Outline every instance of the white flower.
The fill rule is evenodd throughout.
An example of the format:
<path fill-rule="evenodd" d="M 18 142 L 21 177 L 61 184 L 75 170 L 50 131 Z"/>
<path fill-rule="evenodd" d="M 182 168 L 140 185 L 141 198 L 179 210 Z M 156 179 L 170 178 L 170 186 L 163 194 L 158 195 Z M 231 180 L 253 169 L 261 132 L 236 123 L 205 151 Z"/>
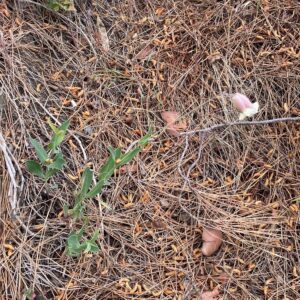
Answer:
<path fill-rule="evenodd" d="M 243 120 L 247 117 L 251 117 L 252 116 L 258 112 L 259 106 L 258 102 L 252 103 L 247 96 L 244 95 L 239 93 L 235 93 L 237 94 L 234 94 L 231 100 L 234 106 L 240 111 L 239 120 Z"/>

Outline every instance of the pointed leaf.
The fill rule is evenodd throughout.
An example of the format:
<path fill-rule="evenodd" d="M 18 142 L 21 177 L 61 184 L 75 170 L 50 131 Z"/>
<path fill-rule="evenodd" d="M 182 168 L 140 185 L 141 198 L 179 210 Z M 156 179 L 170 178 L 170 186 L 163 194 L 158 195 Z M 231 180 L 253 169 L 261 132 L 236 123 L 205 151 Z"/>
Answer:
<path fill-rule="evenodd" d="M 82 204 L 81 199 L 75 199 L 78 201 L 75 205 L 74 208 L 69 210 L 70 213 L 74 219 L 76 219 L 82 217 L 84 212 L 84 206 Z"/>
<path fill-rule="evenodd" d="M 47 169 L 45 176 L 46 181 L 47 180 L 58 172 L 60 170 L 54 169 Z"/>
<path fill-rule="evenodd" d="M 85 248 L 84 252 L 86 253 L 90 252 L 92 253 L 96 253 L 100 251 L 98 250 L 100 250 L 98 246 L 95 242 L 87 241 L 83 244 L 85 244 Z"/>
<path fill-rule="evenodd" d="M 121 154 L 121 150 L 122 149 L 119 148 L 115 149 L 115 158 L 118 159 L 120 158 Z"/>
<path fill-rule="evenodd" d="M 49 150 L 55 150 L 62 142 L 65 136 L 65 132 L 61 130 L 60 130 L 56 133 L 55 133 L 51 139 L 49 146 L 48 145 Z"/>
<path fill-rule="evenodd" d="M 54 125 L 50 119 L 49 117 L 47 121 L 47 122 L 50 127 L 54 133 L 58 133 L 59 129 Z"/>
<path fill-rule="evenodd" d="M 294 199 L 290 201 L 300 201 L 300 197 L 296 197 L 295 199 Z"/>
<path fill-rule="evenodd" d="M 81 189 L 81 190 L 78 196 L 79 199 L 83 199 L 85 198 L 88 191 L 91 185 L 93 178 L 93 172 L 88 168 L 86 168 L 82 176 Z"/>
<path fill-rule="evenodd" d="M 121 157 L 120 161 L 118 162 L 117 167 L 120 167 L 124 165 L 133 159 L 142 149 L 141 147 L 138 147 L 133 150 L 127 153 L 122 156 Z"/>
<path fill-rule="evenodd" d="M 103 185 L 104 185 L 108 178 L 111 177 L 116 167 L 116 165 L 115 161 L 112 156 L 110 156 L 107 161 L 103 166 L 100 171 L 99 176 L 98 174 L 98 179 L 101 181 L 103 181 Z"/>
<path fill-rule="evenodd" d="M 90 251 L 91 247 L 91 243 L 88 241 L 87 240 L 84 244 L 85 250 L 84 248 L 84 253 L 88 253 Z"/>
<path fill-rule="evenodd" d="M 109 146 L 108 149 L 109 153 L 110 151 L 111 157 L 115 160 L 116 159 L 115 156 L 115 149 L 111 146 Z"/>
<path fill-rule="evenodd" d="M 110 146 L 109 145 L 108 150 L 110 153 L 113 160 L 114 160 L 118 159 L 121 155 L 121 149 L 119 148 L 114 149 L 114 148 Z"/>
<path fill-rule="evenodd" d="M 48 155 L 46 151 L 43 147 L 37 140 L 30 138 L 30 141 L 35 150 L 38 157 L 41 162 L 43 163 L 48 159 Z"/>
<path fill-rule="evenodd" d="M 100 250 L 97 244 L 96 245 L 96 241 L 99 235 L 99 229 L 96 229 L 94 233 L 93 234 L 92 238 L 89 240 L 87 240 L 84 242 L 85 246 L 85 251 L 84 251 L 85 253 L 90 252 L 95 253 L 99 251 Z"/>
<path fill-rule="evenodd" d="M 100 250 L 99 246 L 95 243 L 91 243 L 90 253 L 91 252 L 92 253 L 96 253 L 100 251 Z"/>
<path fill-rule="evenodd" d="M 62 142 L 66 134 L 67 130 L 69 126 L 69 122 L 68 120 L 64 122 L 58 129 L 54 128 L 53 128 L 55 133 L 54 134 L 51 139 L 50 143 L 48 147 L 51 150 L 55 150 Z M 50 123 L 49 124 L 50 126 Z"/>
<path fill-rule="evenodd" d="M 96 228 L 95 232 L 94 232 L 92 237 L 90 241 L 93 242 L 95 242 L 98 238 L 100 233 L 98 228 L 97 230 Z"/>
<path fill-rule="evenodd" d="M 82 227 L 77 233 L 79 237 L 79 240 L 81 238 L 84 232 L 86 223 L 86 221 L 84 226 L 82 226 Z"/>
<path fill-rule="evenodd" d="M 143 147 L 148 143 L 150 138 L 151 138 L 152 132 L 151 134 L 151 130 L 150 129 L 149 133 L 148 133 L 143 137 L 139 140 L 138 144 L 142 147 Z"/>
<path fill-rule="evenodd" d="M 93 187 L 89 193 L 87 193 L 86 198 L 89 198 L 94 197 L 99 194 L 100 194 L 104 185 L 104 183 L 102 180 L 100 181 Z"/>
<path fill-rule="evenodd" d="M 66 134 L 66 130 L 67 131 L 70 124 L 71 123 L 67 120 L 64 122 L 63 123 L 59 128 L 59 130 L 64 131 Z"/>
<path fill-rule="evenodd" d="M 53 163 L 51 163 L 51 164 L 47 166 L 50 170 L 51 169 L 61 170 L 65 162 L 65 160 L 64 160 L 61 152 L 57 153 L 53 161 Z"/>
<path fill-rule="evenodd" d="M 34 175 L 38 176 L 39 177 L 44 178 L 44 176 L 41 165 L 37 162 L 33 160 L 30 160 L 26 162 L 27 167 L 28 171 Z"/>

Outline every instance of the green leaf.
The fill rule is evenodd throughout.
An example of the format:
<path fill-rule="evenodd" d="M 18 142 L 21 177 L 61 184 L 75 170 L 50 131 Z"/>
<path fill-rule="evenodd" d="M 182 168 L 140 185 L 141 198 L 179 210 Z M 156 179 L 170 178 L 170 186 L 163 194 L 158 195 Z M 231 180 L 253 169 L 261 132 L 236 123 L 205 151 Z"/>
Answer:
<path fill-rule="evenodd" d="M 110 156 L 107 161 L 102 167 L 99 173 L 98 177 L 99 181 L 103 181 L 103 186 L 108 179 L 112 176 L 113 173 L 116 168 L 116 164 L 115 161 L 112 156 Z M 116 153 L 117 155 L 119 154 L 117 153 Z"/>
<path fill-rule="evenodd" d="M 59 130 L 64 131 L 66 133 L 70 124 L 71 123 L 67 120 L 64 122 L 63 123 L 59 128 Z"/>
<path fill-rule="evenodd" d="M 56 150 L 56 149 L 62 142 L 63 141 L 69 126 L 69 121 L 67 120 L 57 129 L 54 125 L 52 126 L 50 121 L 49 125 L 52 129 L 54 131 L 54 135 L 52 137 L 49 145 L 48 146 L 49 150 Z"/>
<path fill-rule="evenodd" d="M 67 256 L 79 256 L 83 248 L 80 242 L 81 235 L 75 232 L 74 232 L 70 234 L 67 240 L 67 247 L 66 252 Z"/>
<path fill-rule="evenodd" d="M 151 138 L 152 133 L 150 129 L 149 133 L 148 133 L 143 137 L 139 140 L 138 144 L 142 147 L 143 147 L 148 143 L 150 138 Z"/>
<path fill-rule="evenodd" d="M 80 247 L 80 235 L 78 233 L 74 232 L 72 233 L 71 233 L 67 240 L 68 247 L 71 248 L 75 249 Z"/>
<path fill-rule="evenodd" d="M 89 241 L 86 241 L 84 244 L 85 249 L 84 252 L 85 253 L 91 252 L 92 253 L 96 253 L 100 251 L 100 250 L 97 244 L 93 242 Z"/>
<path fill-rule="evenodd" d="M 91 185 L 93 177 L 93 172 L 88 168 L 86 168 L 82 176 L 81 181 L 81 190 L 78 196 L 78 200 L 79 198 L 80 200 L 85 198 Z"/>
<path fill-rule="evenodd" d="M 80 244 L 80 240 L 84 232 L 84 230 L 85 226 L 83 226 L 79 232 L 72 232 L 69 236 L 67 240 L 66 255 L 71 256 L 78 256 L 83 250 L 85 253 L 92 252 L 90 253 L 95 253 L 99 251 L 100 250 L 97 244 L 96 245 L 96 241 L 99 235 L 99 230 L 97 229 L 90 240 L 87 240 Z"/>
<path fill-rule="evenodd" d="M 121 155 L 121 149 L 119 148 L 114 149 L 114 148 L 110 146 L 109 145 L 108 150 L 110 153 L 113 160 L 114 160 L 118 159 Z"/>
<path fill-rule="evenodd" d="M 47 122 L 48 124 L 54 133 L 58 133 L 59 129 L 54 125 L 50 119 L 49 117 L 47 120 Z"/>
<path fill-rule="evenodd" d="M 64 216 L 68 216 L 69 212 L 69 205 L 68 204 L 64 204 L 63 207 Z"/>
<path fill-rule="evenodd" d="M 84 242 L 84 253 L 88 253 L 90 251 L 91 247 L 92 247 L 90 242 L 89 241 L 85 241 L 87 242 Z"/>
<path fill-rule="evenodd" d="M 99 194 L 100 194 L 104 185 L 104 181 L 100 180 L 102 181 L 100 181 L 93 187 L 89 193 L 87 193 L 86 198 L 89 198 L 94 197 Z"/>
<path fill-rule="evenodd" d="M 75 220 L 76 219 L 82 217 L 84 213 L 84 207 L 81 202 L 82 201 L 78 201 L 75 205 L 74 208 L 69 210 L 69 212 Z"/>
<path fill-rule="evenodd" d="M 99 251 L 100 250 L 97 244 L 96 245 L 96 241 L 99 236 L 99 229 L 96 229 L 94 233 L 93 234 L 92 238 L 89 240 L 87 240 L 83 243 L 85 244 L 85 248 L 84 252 L 86 253 L 90 252 L 95 253 Z"/>
<path fill-rule="evenodd" d="M 65 136 L 65 132 L 61 130 L 60 130 L 52 136 L 49 146 L 48 145 L 49 150 L 55 150 L 62 142 Z"/>
<path fill-rule="evenodd" d="M 101 200 L 99 200 L 99 203 L 106 208 L 109 209 L 111 208 L 109 205 Z"/>
<path fill-rule="evenodd" d="M 127 153 L 122 156 L 121 157 L 120 161 L 118 162 L 117 167 L 120 167 L 124 165 L 133 159 L 142 149 L 141 147 L 138 147 L 136 148 L 131 151 Z"/>
<path fill-rule="evenodd" d="M 121 149 L 118 148 L 114 149 L 111 147 L 108 148 L 108 149 L 111 155 L 106 162 L 102 167 L 100 170 L 98 177 L 99 181 L 103 181 L 103 186 L 109 178 L 113 175 L 114 171 L 116 168 L 116 160 L 118 160 L 121 156 Z"/>
<path fill-rule="evenodd" d="M 33 160 L 30 160 L 26 162 L 27 167 L 28 171 L 34 175 L 38 176 L 39 177 L 44 178 L 44 175 L 41 165 L 37 162 Z"/>
<path fill-rule="evenodd" d="M 122 153 L 121 154 L 121 150 L 122 149 L 118 148 L 116 149 L 115 150 L 115 154 L 116 160 L 120 158 Z"/>
<path fill-rule="evenodd" d="M 35 150 L 38 157 L 41 162 L 43 163 L 48 159 L 48 155 L 46 151 L 43 147 L 37 140 L 30 138 L 30 141 Z"/>
<path fill-rule="evenodd" d="M 72 0 L 49 0 L 48 3 L 48 7 L 56 11 L 59 11 L 61 9 L 66 10 L 70 9 L 70 8 L 72 4 Z"/>
<path fill-rule="evenodd" d="M 108 149 L 109 153 L 110 151 L 111 157 L 115 160 L 116 159 L 115 156 L 115 149 L 111 146 L 109 146 Z"/>
<path fill-rule="evenodd" d="M 100 233 L 99 229 L 96 229 L 95 232 L 94 232 L 92 237 L 90 241 L 93 242 L 95 242 L 98 238 Z"/>
<path fill-rule="evenodd" d="M 117 164 L 117 167 L 120 167 L 124 165 L 133 159 L 142 149 L 148 142 L 151 137 L 151 132 L 150 132 L 147 134 L 138 141 L 138 145 L 140 145 L 134 149 L 133 150 L 128 152 L 121 156 L 120 160 Z"/>
<path fill-rule="evenodd" d="M 47 180 L 56 174 L 59 170 L 55 169 L 47 169 L 45 176 L 46 181 Z"/>
<path fill-rule="evenodd" d="M 91 243 L 91 247 L 90 252 L 92 253 L 96 253 L 100 251 L 100 250 L 99 246 L 95 243 Z"/>
<path fill-rule="evenodd" d="M 57 4 L 55 0 L 49 0 L 48 3 L 48 7 L 54 10 L 54 11 L 58 11 L 60 9 L 60 5 L 58 3 Z"/>
<path fill-rule="evenodd" d="M 54 158 L 53 163 L 49 164 L 47 167 L 47 168 L 52 169 L 61 170 L 65 162 L 65 160 L 64 160 L 61 152 L 59 152 L 59 154 L 58 152 Z"/>

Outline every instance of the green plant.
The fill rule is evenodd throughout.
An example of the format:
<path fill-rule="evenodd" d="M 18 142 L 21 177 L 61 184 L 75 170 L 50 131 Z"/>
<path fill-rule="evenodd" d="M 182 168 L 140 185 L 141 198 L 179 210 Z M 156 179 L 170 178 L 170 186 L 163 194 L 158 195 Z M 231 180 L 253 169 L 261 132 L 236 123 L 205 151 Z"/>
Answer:
<path fill-rule="evenodd" d="M 31 294 L 33 294 L 31 289 L 29 288 L 26 289 L 25 287 L 22 291 L 23 297 L 25 297 L 26 300 L 31 300 L 33 299 L 33 295 Z"/>
<path fill-rule="evenodd" d="M 48 6 L 49 8 L 54 10 L 55 11 L 59 11 L 61 9 L 67 11 L 71 9 L 74 5 L 72 0 L 49 0 L 48 2 Z"/>
<path fill-rule="evenodd" d="M 300 201 L 300 197 L 296 197 L 295 199 L 294 199 L 290 201 Z"/>
<path fill-rule="evenodd" d="M 96 241 L 99 235 L 99 232 L 98 228 L 94 233 L 90 240 L 89 238 L 83 242 L 80 242 L 81 239 L 83 235 L 85 226 L 84 226 L 77 232 L 72 232 L 69 236 L 67 240 L 66 255 L 69 256 L 75 257 L 80 255 L 82 251 L 83 252 L 86 253 L 90 252 L 92 253 L 96 253 L 100 250 L 97 244 L 96 245 Z"/>
<path fill-rule="evenodd" d="M 69 126 L 69 121 L 65 121 L 58 129 L 49 119 L 48 123 L 54 133 L 46 149 L 35 139 L 30 138 L 30 141 L 36 152 L 39 162 L 34 160 L 28 160 L 26 163 L 28 171 L 34 175 L 38 176 L 46 181 L 60 170 L 61 170 L 65 162 L 61 151 L 59 147 L 63 140 L 65 136 Z"/>
<path fill-rule="evenodd" d="M 138 141 L 137 145 L 134 149 L 123 154 L 121 153 L 121 149 L 109 147 L 110 156 L 100 170 L 98 175 L 96 184 L 92 187 L 91 187 L 93 180 L 93 172 L 89 168 L 85 169 L 81 179 L 80 190 L 75 196 L 75 204 L 73 209 L 66 209 L 67 212 L 74 218 L 82 217 L 84 211 L 83 200 L 94 197 L 101 193 L 103 186 L 105 185 L 116 169 L 124 165 L 134 158 L 143 148 L 148 142 L 151 136 L 150 132 Z M 67 240 L 66 255 L 71 256 L 78 256 L 82 252 L 89 253 L 87 252 L 95 253 L 99 251 L 99 247 L 96 243 L 100 231 L 96 230 L 90 240 L 86 240 L 81 243 L 80 241 L 82 238 L 84 231 L 84 225 L 80 231 L 71 233 Z M 103 206 L 107 204 L 102 202 Z"/>
<path fill-rule="evenodd" d="M 148 142 L 151 136 L 150 132 L 138 141 L 137 145 L 134 149 L 123 154 L 121 153 L 121 149 L 109 147 L 110 155 L 106 162 L 102 167 L 97 177 L 97 181 L 95 185 L 91 187 L 92 183 L 93 173 L 89 168 L 85 169 L 81 179 L 81 187 L 79 192 L 75 196 L 75 203 L 74 208 L 69 210 L 69 212 L 73 218 L 77 218 L 82 216 L 84 208 L 82 204 L 85 199 L 92 198 L 101 193 L 103 187 L 107 182 L 109 178 L 113 175 L 115 170 L 120 167 L 126 164 L 134 158 L 143 148 Z M 102 202 L 103 205 L 107 205 L 106 204 Z"/>
<path fill-rule="evenodd" d="M 137 146 L 131 150 L 123 154 L 119 148 L 109 147 L 110 156 L 100 170 L 96 182 L 92 187 L 93 179 L 93 173 L 91 169 L 87 168 L 84 170 L 81 180 L 80 189 L 75 196 L 75 206 L 71 209 L 65 208 L 65 212 L 69 214 L 75 219 L 84 215 L 84 208 L 83 204 L 84 200 L 94 197 L 102 192 L 102 189 L 117 168 L 121 167 L 133 159 L 144 147 L 148 142 L 151 136 L 150 132 L 137 142 Z M 69 122 L 67 121 L 57 128 L 49 119 L 48 123 L 54 133 L 49 143 L 45 149 L 37 140 L 30 138 L 31 143 L 35 149 L 39 162 L 32 160 L 27 161 L 27 169 L 33 174 L 45 180 L 47 180 L 56 173 L 61 170 L 65 162 L 63 158 L 62 153 L 59 146 L 63 141 L 69 126 Z M 79 256 L 82 252 L 89 253 L 87 252 L 95 253 L 99 251 L 99 246 L 95 243 L 99 235 L 99 230 L 97 229 L 91 238 L 81 242 L 84 231 L 85 225 L 77 232 L 73 232 L 68 236 L 66 248 L 66 255 L 71 256 Z M 107 206 L 102 200 L 100 204 Z"/>

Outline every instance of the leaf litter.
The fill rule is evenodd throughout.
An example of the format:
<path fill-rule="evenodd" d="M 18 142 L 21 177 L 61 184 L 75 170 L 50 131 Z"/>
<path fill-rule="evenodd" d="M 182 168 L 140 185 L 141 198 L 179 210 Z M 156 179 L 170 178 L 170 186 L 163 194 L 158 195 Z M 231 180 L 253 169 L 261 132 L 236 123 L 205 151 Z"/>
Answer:
<path fill-rule="evenodd" d="M 87 203 L 91 216 L 86 231 L 91 237 L 95 226 L 100 228 L 99 243 L 101 250 L 99 254 L 71 260 L 63 255 L 63 246 L 71 225 L 77 231 L 80 224 L 70 224 L 68 219 L 59 217 L 65 204 L 70 204 L 79 176 L 68 179 L 67 174 L 76 174 L 89 160 L 98 169 L 107 157 L 107 145 L 127 147 L 152 125 L 156 133 L 162 129 L 162 123 L 155 121 L 161 111 L 175 110 L 176 118 L 171 121 L 169 135 L 176 136 L 186 130 L 187 125 L 178 112 L 192 119 L 198 129 L 228 121 L 234 121 L 236 116 L 228 107 L 222 94 L 242 91 L 259 104 L 262 112 L 257 118 L 300 115 L 299 90 L 299 29 L 297 15 L 298 1 L 285 1 L 279 6 L 273 1 L 231 3 L 175 0 L 144 2 L 111 1 L 109 5 L 100 1 L 78 1 L 74 3 L 77 12 L 55 12 L 25 0 L 21 4 L 8 0 L 0 7 L 1 91 L 7 100 L 1 111 L 0 121 L 4 139 L 20 166 L 26 181 L 16 205 L 22 224 L 12 219 L 9 200 L 11 193 L 5 162 L 0 154 L 1 243 L 13 248 L 4 248 L 0 255 L 0 294 L 11 299 L 22 299 L 22 289 L 28 288 L 47 299 L 65 298 L 84 299 L 184 299 L 185 295 L 198 298 L 197 290 L 214 291 L 215 282 L 226 283 L 226 289 L 222 290 L 225 299 L 279 298 L 299 299 L 300 282 L 296 280 L 300 272 L 297 260 L 299 256 L 297 207 L 286 204 L 299 197 L 299 124 L 277 124 L 259 127 L 235 127 L 219 130 L 205 137 L 203 146 L 196 135 L 189 139 L 186 154 L 182 160 L 182 169 L 186 174 L 196 160 L 201 149 L 200 158 L 190 172 L 190 186 L 183 190 L 184 182 L 178 171 L 178 164 L 183 150 L 182 146 L 156 139 L 149 151 L 140 154 L 124 173 L 111 178 L 100 197 L 114 209 L 108 212 L 96 199 Z M 26 172 L 24 163 L 32 154 L 27 141 L 29 136 L 47 140 L 46 117 L 60 121 L 71 119 L 71 131 L 77 138 L 65 144 L 62 150 L 69 167 L 66 173 L 55 177 L 56 187 L 45 192 L 45 186 Z M 204 256 L 199 248 L 203 240 L 197 222 L 209 226 L 213 220 L 219 220 L 224 237 L 219 249 L 208 257 Z M 141 59 L 134 58 L 146 45 L 153 45 L 155 53 L 140 53 Z M 134 121 L 123 119 L 129 107 L 134 108 Z M 132 195 L 126 205 L 120 201 L 121 195 Z M 63 98 L 76 103 L 76 107 L 63 105 Z M 94 129 L 90 134 L 81 132 L 87 125 Z M 165 226 L 154 226 L 155 220 L 163 220 Z M 37 223 L 42 225 L 41 230 L 36 232 Z M 229 274 L 227 282 L 222 273 Z M 282 273 L 282 281 L 275 280 Z M 134 233 L 138 222 L 138 234 Z M 97 14 L 102 21 L 97 23 Z M 185 278 L 194 278 L 190 283 Z"/>

